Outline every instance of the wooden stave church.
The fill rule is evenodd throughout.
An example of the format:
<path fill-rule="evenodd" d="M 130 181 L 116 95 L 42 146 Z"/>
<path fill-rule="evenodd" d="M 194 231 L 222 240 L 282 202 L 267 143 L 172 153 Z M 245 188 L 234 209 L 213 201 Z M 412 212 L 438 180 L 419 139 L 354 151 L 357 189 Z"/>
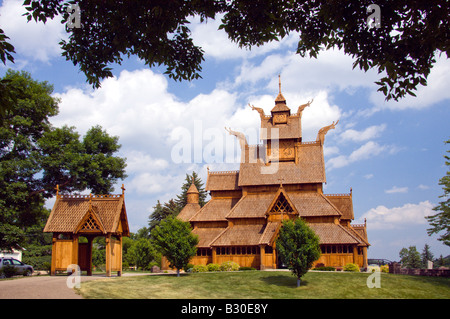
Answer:
<path fill-rule="evenodd" d="M 283 267 L 276 253 L 276 239 L 282 220 L 302 217 L 320 238 L 321 256 L 313 266 L 329 266 L 340 268 L 349 263 L 357 264 L 361 268 L 367 268 L 367 249 L 370 245 L 367 236 L 366 223 L 355 225 L 350 224 L 354 217 L 352 195 L 352 190 L 347 194 L 323 194 L 323 185 L 326 181 L 323 148 L 326 133 L 335 127 L 336 122 L 319 130 L 316 142 L 302 142 L 301 125 L 302 112 L 311 102 L 299 106 L 297 114 L 292 114 L 281 91 L 281 86 L 270 115 L 265 115 L 263 110 L 252 106 L 252 110 L 257 110 L 261 119 L 261 137 L 263 145 L 249 146 L 243 134 L 229 130 L 230 134 L 235 135 L 239 140 L 241 147 L 241 162 L 239 171 L 225 171 L 213 172 L 208 170 L 207 180 L 205 189 L 211 194 L 211 200 L 201 208 L 198 202 L 199 194 L 194 184 L 188 189 L 187 204 L 178 215 L 179 219 L 190 222 L 194 233 L 199 236 L 197 255 L 192 258 L 191 263 L 195 265 L 233 261 L 242 266 L 260 269 L 275 269 Z M 166 269 L 167 265 L 163 263 L 162 268 Z"/>

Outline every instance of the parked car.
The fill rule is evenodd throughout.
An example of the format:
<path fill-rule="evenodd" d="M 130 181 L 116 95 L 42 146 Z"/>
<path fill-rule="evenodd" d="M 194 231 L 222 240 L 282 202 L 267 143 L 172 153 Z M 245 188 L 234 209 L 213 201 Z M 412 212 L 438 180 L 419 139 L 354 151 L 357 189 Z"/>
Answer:
<path fill-rule="evenodd" d="M 5 278 L 14 275 L 18 275 L 31 276 L 34 270 L 32 266 L 30 265 L 25 264 L 18 260 L 14 258 L 8 257 L 0 257 L 0 278 Z"/>

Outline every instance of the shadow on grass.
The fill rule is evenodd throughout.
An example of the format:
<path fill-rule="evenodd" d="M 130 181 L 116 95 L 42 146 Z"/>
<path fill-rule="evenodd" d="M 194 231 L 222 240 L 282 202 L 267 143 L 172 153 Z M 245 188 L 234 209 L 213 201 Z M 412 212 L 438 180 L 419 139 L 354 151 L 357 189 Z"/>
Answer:
<path fill-rule="evenodd" d="M 261 278 L 261 280 L 265 282 L 266 284 L 280 286 L 280 287 L 284 287 L 297 288 L 297 278 L 293 276 L 289 276 L 277 275 L 275 276 L 270 276 Z M 303 287 L 308 285 L 308 281 L 302 278 L 300 287 Z"/>

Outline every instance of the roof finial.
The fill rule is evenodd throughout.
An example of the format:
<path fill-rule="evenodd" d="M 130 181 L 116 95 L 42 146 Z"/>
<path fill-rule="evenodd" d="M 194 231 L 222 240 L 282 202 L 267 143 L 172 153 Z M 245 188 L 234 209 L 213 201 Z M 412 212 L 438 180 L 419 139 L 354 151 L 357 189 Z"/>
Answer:
<path fill-rule="evenodd" d="M 281 95 L 281 77 L 279 73 L 278 78 L 279 76 L 279 92 Z"/>
<path fill-rule="evenodd" d="M 284 180 L 284 178 L 282 177 L 278 179 L 280 182 L 280 186 L 282 189 L 283 185 L 284 184 L 282 184 Z"/>
<path fill-rule="evenodd" d="M 59 184 L 57 184 L 55 188 L 56 192 L 56 196 L 60 195 L 59 194 Z"/>
<path fill-rule="evenodd" d="M 125 188 L 123 183 L 121 188 L 122 190 L 122 195 L 124 195 L 126 189 Z"/>

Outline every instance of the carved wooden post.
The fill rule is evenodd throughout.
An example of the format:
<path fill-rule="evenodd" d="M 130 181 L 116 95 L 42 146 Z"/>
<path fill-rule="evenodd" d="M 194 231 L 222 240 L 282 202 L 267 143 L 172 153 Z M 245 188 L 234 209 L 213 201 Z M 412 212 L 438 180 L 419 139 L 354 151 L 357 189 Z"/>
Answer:
<path fill-rule="evenodd" d="M 217 260 L 216 247 L 212 247 L 212 263 L 217 263 Z"/>
<path fill-rule="evenodd" d="M 106 266 L 105 264 L 106 270 L 106 275 L 107 277 L 111 277 L 111 262 L 112 264 L 111 258 L 112 260 L 111 251 L 111 234 L 107 234 L 106 239 Z"/>
<path fill-rule="evenodd" d="M 51 275 L 55 275 L 56 273 L 56 260 L 57 256 L 56 247 L 57 238 L 58 234 L 57 233 L 53 233 L 52 244 L 52 252 L 51 269 Z"/>
<path fill-rule="evenodd" d="M 356 245 L 354 245 L 353 248 L 353 263 L 357 265 L 358 265 L 358 249 Z"/>
<path fill-rule="evenodd" d="M 87 275 L 90 276 L 92 276 L 92 253 L 93 237 L 89 236 L 88 238 L 87 236 L 88 244 L 87 254 L 88 266 Z"/>
<path fill-rule="evenodd" d="M 262 244 L 258 247 L 260 247 L 260 270 L 264 270 L 265 268 L 265 246 L 266 245 Z"/>
<path fill-rule="evenodd" d="M 76 234 L 75 233 L 72 237 L 72 264 L 78 265 L 78 237 L 80 237 Z M 72 271 L 74 271 L 73 269 Z"/>

